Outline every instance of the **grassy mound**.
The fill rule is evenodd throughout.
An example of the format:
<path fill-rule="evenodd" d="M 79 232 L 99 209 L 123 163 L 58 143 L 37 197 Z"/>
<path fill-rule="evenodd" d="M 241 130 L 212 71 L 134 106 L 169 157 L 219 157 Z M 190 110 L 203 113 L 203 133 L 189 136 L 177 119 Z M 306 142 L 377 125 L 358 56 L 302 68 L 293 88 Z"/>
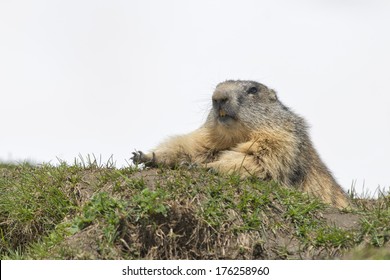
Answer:
<path fill-rule="evenodd" d="M 201 169 L 166 169 L 162 168 L 142 170 L 133 167 L 117 169 L 110 164 L 103 166 L 93 162 L 70 165 L 61 162 L 60 166 L 20 164 L 16 165 L 0 164 L 0 259 L 333 259 L 337 258 L 358 259 L 390 259 L 390 194 L 385 194 L 375 200 L 353 198 L 357 208 L 349 211 L 340 211 L 323 204 L 319 201 L 293 189 L 281 187 L 271 182 L 260 182 L 254 178 L 243 180 L 236 176 L 224 176 L 213 174 Z"/>

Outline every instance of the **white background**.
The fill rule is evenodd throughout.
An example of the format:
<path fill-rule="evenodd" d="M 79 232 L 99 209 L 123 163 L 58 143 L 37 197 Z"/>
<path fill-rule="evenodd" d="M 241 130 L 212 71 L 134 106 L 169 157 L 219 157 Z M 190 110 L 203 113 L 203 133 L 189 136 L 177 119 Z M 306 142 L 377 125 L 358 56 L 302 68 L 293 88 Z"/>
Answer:
<path fill-rule="evenodd" d="M 76 260 L 68 261 L 51 260 L 43 261 L 30 260 L 26 261 L 17 261 L 2 261 L 1 276 L 3 280 L 23 279 L 36 280 L 47 280 L 92 279 L 96 280 L 117 279 L 147 280 L 164 279 L 172 280 L 201 279 L 236 279 L 240 280 L 247 279 L 251 280 L 258 279 L 276 280 L 291 279 L 309 280 L 345 279 L 363 280 L 372 279 L 383 279 L 388 271 L 388 261 L 383 260 L 369 261 L 334 260 L 330 261 L 318 260 L 251 260 L 247 261 L 241 260 L 165 260 L 101 261 L 92 260 L 88 261 L 80 261 Z M 234 267 L 250 268 L 269 267 L 269 275 L 229 275 L 228 272 L 223 275 L 218 275 L 218 266 L 220 274 L 224 271 L 223 267 L 232 268 L 232 272 L 236 271 Z M 157 275 L 159 269 L 162 273 L 162 268 L 168 269 L 175 273 L 180 269 L 183 275 L 168 275 L 161 276 L 143 274 L 149 270 L 153 270 Z M 128 266 L 132 271 L 141 268 L 140 272 L 136 271 L 136 275 L 123 275 L 123 269 L 127 273 Z M 205 270 L 207 275 L 198 276 L 192 275 L 197 272 L 203 272 Z M 191 275 L 185 275 L 190 268 Z"/>
<path fill-rule="evenodd" d="M 113 154 L 119 168 L 135 149 L 148 150 L 170 135 L 191 132 L 203 123 L 210 107 L 210 98 L 215 86 L 226 79 L 253 79 L 275 89 L 285 104 L 307 119 L 316 148 L 343 187 L 348 190 L 354 180 L 358 192 L 375 191 L 377 187 L 388 188 L 390 184 L 389 166 L 390 152 L 390 1 L 371 0 L 257 1 L 244 0 L 178 1 L 170 0 L 158 1 L 38 0 L 32 1 L 0 0 L 0 161 L 28 160 L 57 163 L 57 158 L 72 162 L 79 155 L 95 154 L 106 159 Z"/>

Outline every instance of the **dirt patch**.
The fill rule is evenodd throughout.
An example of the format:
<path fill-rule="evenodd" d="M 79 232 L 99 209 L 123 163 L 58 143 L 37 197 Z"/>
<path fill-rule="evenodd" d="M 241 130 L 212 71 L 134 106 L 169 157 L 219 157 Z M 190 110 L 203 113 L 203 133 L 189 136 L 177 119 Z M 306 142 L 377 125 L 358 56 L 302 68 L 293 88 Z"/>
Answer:
<path fill-rule="evenodd" d="M 89 201 L 93 195 L 96 191 L 99 180 L 99 174 L 102 172 L 98 170 L 85 170 L 77 174 L 80 178 L 76 184 L 72 184 L 73 177 L 69 176 L 66 183 L 68 189 L 72 189 L 75 197 L 79 205 L 82 205 Z"/>
<path fill-rule="evenodd" d="M 161 172 L 158 171 L 158 169 L 148 169 L 150 168 L 134 173 L 131 177 L 133 180 L 142 180 L 145 185 L 148 186 L 149 189 L 154 190 L 156 187 L 156 183 L 158 178 L 161 176 Z"/>
<path fill-rule="evenodd" d="M 102 235 L 102 233 L 98 226 L 94 225 L 87 228 L 79 232 L 74 235 L 67 238 L 62 247 L 66 252 L 70 258 L 75 259 L 100 259 L 99 250 L 99 239 Z"/>
<path fill-rule="evenodd" d="M 361 216 L 357 214 L 343 212 L 337 209 L 330 208 L 330 209 L 325 210 L 322 215 L 325 220 L 331 225 L 344 229 L 348 230 L 357 229 L 359 226 L 359 220 Z"/>

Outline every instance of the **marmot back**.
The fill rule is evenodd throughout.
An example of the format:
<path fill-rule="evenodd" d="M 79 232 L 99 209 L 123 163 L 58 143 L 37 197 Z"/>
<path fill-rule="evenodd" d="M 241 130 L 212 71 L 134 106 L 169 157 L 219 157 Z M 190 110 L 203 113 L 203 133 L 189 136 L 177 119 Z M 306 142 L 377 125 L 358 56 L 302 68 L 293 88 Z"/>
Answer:
<path fill-rule="evenodd" d="M 205 123 L 198 129 L 191 133 L 185 135 L 172 137 L 155 148 L 151 153 L 147 154 L 140 152 L 134 153 L 133 161 L 137 163 L 176 165 L 185 162 L 195 163 L 225 173 L 237 172 L 242 176 L 255 176 L 262 180 L 274 180 L 286 186 L 299 188 L 339 208 L 346 208 L 349 204 L 346 195 L 337 183 L 316 152 L 307 133 L 307 126 L 304 120 L 279 101 L 275 91 L 262 84 L 252 81 L 234 81 L 230 80 L 219 84 L 212 95 L 212 107 Z"/>

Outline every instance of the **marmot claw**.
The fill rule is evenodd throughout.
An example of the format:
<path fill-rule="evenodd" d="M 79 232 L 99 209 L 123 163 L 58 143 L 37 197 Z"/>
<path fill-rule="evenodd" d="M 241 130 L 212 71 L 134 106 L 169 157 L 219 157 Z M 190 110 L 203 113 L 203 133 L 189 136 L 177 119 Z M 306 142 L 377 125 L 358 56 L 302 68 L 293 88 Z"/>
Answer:
<path fill-rule="evenodd" d="M 146 162 L 145 161 L 145 154 L 141 151 L 136 151 L 131 153 L 134 155 L 131 157 L 131 161 L 132 160 L 134 164 L 138 164 Z"/>
<path fill-rule="evenodd" d="M 143 153 L 142 151 L 136 151 L 131 153 L 134 155 L 131 158 L 131 159 L 135 165 L 144 163 L 147 166 L 155 166 L 156 164 L 155 153 L 152 153 L 152 158 L 151 158 Z"/>

